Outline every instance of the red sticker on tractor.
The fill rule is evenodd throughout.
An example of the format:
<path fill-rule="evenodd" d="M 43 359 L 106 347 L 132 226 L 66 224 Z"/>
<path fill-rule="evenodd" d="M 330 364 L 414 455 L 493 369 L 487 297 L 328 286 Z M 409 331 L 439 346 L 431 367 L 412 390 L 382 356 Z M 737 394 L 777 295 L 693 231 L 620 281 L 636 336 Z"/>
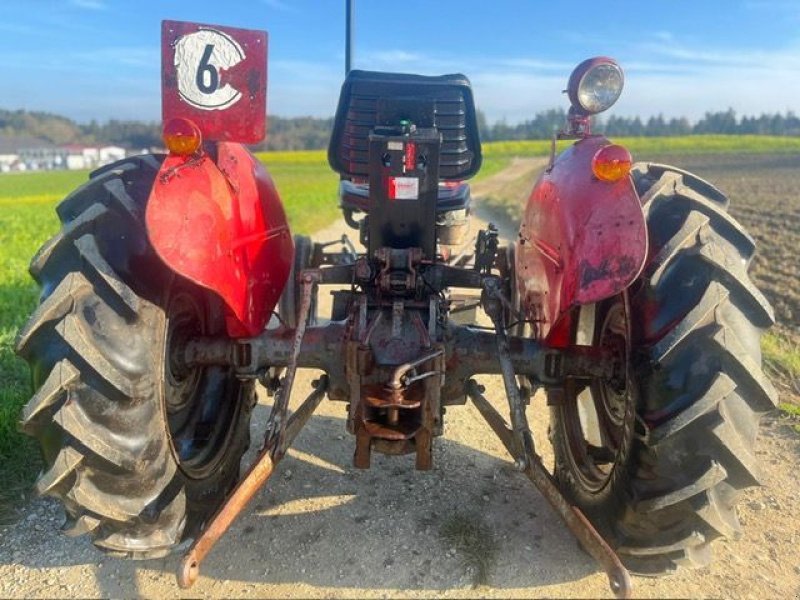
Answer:
<path fill-rule="evenodd" d="M 419 179 L 415 177 L 390 177 L 388 181 L 389 185 L 388 195 L 389 199 L 419 199 Z"/>
<path fill-rule="evenodd" d="M 199 127 L 204 139 L 245 143 L 257 143 L 264 139 L 266 122 L 267 52 L 267 32 L 172 21 L 162 21 L 162 115 L 164 123 L 176 117 L 188 118 Z"/>

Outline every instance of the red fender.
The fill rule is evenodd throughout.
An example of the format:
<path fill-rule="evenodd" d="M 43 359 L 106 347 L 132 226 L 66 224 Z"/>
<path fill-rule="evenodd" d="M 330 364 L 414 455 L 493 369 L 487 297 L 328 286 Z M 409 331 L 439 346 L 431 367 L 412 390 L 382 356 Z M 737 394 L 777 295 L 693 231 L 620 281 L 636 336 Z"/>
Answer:
<path fill-rule="evenodd" d="M 592 173 L 591 164 L 595 153 L 610 142 L 600 135 L 580 140 L 560 155 L 549 172 L 544 172 L 538 180 L 527 203 L 516 247 L 517 288 L 526 318 L 538 324 L 537 330 L 540 339 L 546 339 L 559 319 L 574 306 L 593 303 L 620 293 L 636 279 L 644 265 L 648 249 L 647 227 L 639 199 L 629 176 L 612 183 L 599 181 Z"/>
<path fill-rule="evenodd" d="M 147 234 L 156 252 L 169 268 L 190 280 L 217 293 L 227 305 L 227 332 L 232 337 L 256 336 L 263 330 L 284 288 L 293 259 L 294 247 L 284 211 L 274 184 L 261 163 L 240 144 L 219 142 L 216 163 L 207 155 L 199 157 L 168 156 L 160 169 L 149 198 L 146 213 Z"/>

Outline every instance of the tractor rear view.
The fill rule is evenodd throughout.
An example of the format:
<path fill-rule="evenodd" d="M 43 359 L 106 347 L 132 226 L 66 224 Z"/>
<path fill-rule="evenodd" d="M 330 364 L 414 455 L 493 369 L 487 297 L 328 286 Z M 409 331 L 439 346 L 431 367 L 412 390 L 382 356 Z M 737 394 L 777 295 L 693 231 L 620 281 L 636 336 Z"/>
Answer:
<path fill-rule="evenodd" d="M 99 548 L 121 557 L 160 557 L 192 538 L 178 574 L 179 584 L 191 587 L 209 550 L 263 485 L 323 398 L 342 403 L 356 468 L 369 468 L 372 453 L 413 454 L 417 470 L 434 469 L 432 447 L 444 430 L 445 408 L 472 402 L 507 449 L 518 470 L 535 484 L 591 556 L 603 567 L 617 596 L 631 595 L 630 570 L 651 575 L 708 563 L 713 539 L 740 535 L 735 505 L 741 490 L 759 482 L 753 447 L 760 416 L 774 406 L 775 394 L 760 368 L 759 336 L 773 323 L 772 308 L 747 277 L 755 242 L 728 213 L 726 196 L 704 180 L 664 164 L 633 164 L 629 151 L 591 132 L 591 116 L 611 107 L 622 92 L 623 72 L 614 60 L 600 56 L 580 64 L 569 79 L 569 119 L 559 137 L 575 143 L 549 163 L 530 195 L 516 241 L 503 247 L 493 225 L 470 238 L 470 179 L 481 167 L 481 149 L 471 86 L 465 75 L 425 76 L 350 70 L 342 87 L 327 158 L 340 177 L 339 203 L 364 250 L 344 239 L 341 251 L 290 232 L 276 188 L 265 169 L 242 144 L 258 142 L 264 135 L 267 39 L 263 32 L 175 22 L 164 22 L 164 138 L 170 154 L 133 157 L 101 169 L 57 207 L 63 229 L 34 256 L 29 270 L 42 287 L 41 304 L 18 336 L 18 351 L 30 362 L 36 392 L 21 414 L 21 428 L 40 440 L 47 466 L 37 482 L 38 492 L 60 498 L 67 512 L 67 534 L 88 534 Z M 240 461 L 249 444 L 249 422 L 259 384 L 275 398 L 257 459 L 240 477 Z M 544 469 L 527 419 L 549 419 L 555 472 Z M 312 394 L 292 413 L 288 403 L 298 367 L 322 371 Z M 507 400 L 506 417 L 487 401 L 475 375 L 501 375 Z M 472 291 L 492 327 L 456 323 L 464 289 Z M 538 389 L 547 392 L 550 415 L 529 414 L 529 399 Z M 319 287 L 336 285 L 330 314 L 317 314 Z"/>

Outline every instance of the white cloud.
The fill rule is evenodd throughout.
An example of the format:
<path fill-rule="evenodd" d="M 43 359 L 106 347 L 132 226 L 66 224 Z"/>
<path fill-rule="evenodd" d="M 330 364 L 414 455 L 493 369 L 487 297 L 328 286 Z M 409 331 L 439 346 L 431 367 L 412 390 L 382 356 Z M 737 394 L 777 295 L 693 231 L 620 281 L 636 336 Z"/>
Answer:
<path fill-rule="evenodd" d="M 800 46 L 790 46 L 778 51 L 732 49 L 706 46 L 695 47 L 673 37 L 651 35 L 641 41 L 633 41 L 608 50 L 619 60 L 626 72 L 626 89 L 611 114 L 646 117 L 661 113 L 667 118 L 685 116 L 697 121 L 707 111 L 725 110 L 731 106 L 739 115 L 769 112 L 800 111 Z M 397 49 L 372 52 L 359 52 L 356 63 L 359 68 L 434 74 L 464 72 L 472 82 L 477 105 L 491 121 L 505 119 L 510 123 L 532 118 L 536 112 L 555 107 L 567 107 L 567 98 L 561 93 L 576 62 L 528 56 L 490 58 L 479 56 L 454 58 L 438 55 L 421 55 Z M 309 114 L 324 116 L 333 115 L 342 78 L 340 64 L 289 63 L 283 60 L 284 72 L 280 63 L 270 65 L 270 113 L 290 115 Z"/>
<path fill-rule="evenodd" d="M 741 47 L 731 48 L 706 46 L 696 47 L 681 40 L 673 38 L 659 42 L 649 41 L 634 45 L 621 56 L 621 63 L 626 70 L 626 89 L 615 110 L 618 114 L 646 116 L 661 113 L 667 116 L 687 116 L 691 119 L 698 119 L 707 111 L 724 110 L 731 106 L 738 114 L 756 114 L 797 109 L 800 102 L 800 44 L 794 43 L 773 51 Z M 628 65 L 624 59 L 627 55 L 636 57 Z"/>
<path fill-rule="evenodd" d="M 267 101 L 269 113 L 287 117 L 304 116 L 329 117 L 335 112 L 339 92 L 343 79 L 343 66 L 296 60 L 274 60 L 269 63 Z"/>
<path fill-rule="evenodd" d="M 90 10 L 105 10 L 108 8 L 105 0 L 70 0 L 70 4 L 78 8 Z"/>
<path fill-rule="evenodd" d="M 626 72 L 626 88 L 619 102 L 611 111 L 615 114 L 645 117 L 661 113 L 668 117 L 686 116 L 693 120 L 699 119 L 708 111 L 725 110 L 731 106 L 739 115 L 769 112 L 800 111 L 800 43 L 790 44 L 778 50 L 715 47 L 706 45 L 696 47 L 667 32 L 662 32 L 645 40 L 618 44 L 607 51 L 621 62 Z M 507 57 L 491 61 L 479 61 L 467 72 L 473 83 L 477 103 L 491 121 L 501 118 L 514 122 L 530 118 L 538 111 L 558 106 L 566 107 L 567 99 L 559 93 L 565 86 L 573 64 L 522 57 Z"/>
<path fill-rule="evenodd" d="M 128 47 L 106 46 L 91 51 L 78 49 L 67 52 L 42 54 L 34 48 L 22 48 L 4 55 L 8 68 L 28 68 L 27 65 L 35 63 L 38 70 L 55 70 L 90 76 L 105 76 L 115 80 L 124 73 L 151 73 L 157 77 L 161 64 L 160 50 L 154 46 L 132 46 Z"/>
<path fill-rule="evenodd" d="M 568 72 L 576 65 L 563 61 L 551 61 L 525 57 L 519 58 L 502 58 L 496 61 L 498 67 L 508 67 L 520 70 L 547 71 L 564 72 Z"/>
<path fill-rule="evenodd" d="M 477 108 L 483 111 L 490 122 L 502 119 L 512 123 L 531 118 L 539 111 L 559 106 L 566 106 L 566 99 L 561 93 L 567 77 L 558 75 L 535 73 L 506 72 L 494 70 L 483 70 L 479 72 L 469 74 L 473 87 Z"/>
<path fill-rule="evenodd" d="M 80 70 L 99 69 L 106 71 L 110 67 L 114 69 L 131 67 L 157 70 L 161 69 L 161 50 L 154 46 L 109 46 L 90 51 L 84 50 L 77 50 L 60 57 L 68 60 L 69 64 Z"/>
<path fill-rule="evenodd" d="M 295 12 L 296 8 L 292 6 L 281 0 L 259 0 L 261 4 L 265 5 L 270 8 L 280 11 L 285 12 Z"/>
<path fill-rule="evenodd" d="M 800 114 L 800 38 L 777 49 L 714 46 L 685 39 L 677 33 L 663 31 L 613 43 L 581 45 L 617 57 L 626 72 L 626 89 L 611 114 L 647 117 L 661 112 L 666 118 L 684 116 L 696 121 L 707 111 L 733 109 L 740 115 L 793 110 Z M 566 59 L 556 56 L 523 54 L 494 57 L 478 54 L 467 55 L 389 47 L 357 49 L 356 67 L 366 69 L 437 74 L 463 72 L 472 80 L 477 105 L 491 122 L 503 118 L 512 123 L 531 118 L 539 111 L 568 104 L 562 92 L 572 68 L 582 58 L 572 49 Z M 160 57 L 158 46 L 116 46 L 112 45 L 90 52 L 77 49 L 60 54 L 42 55 L 32 47 L 19 48 L 5 57 L 8 69 L 19 70 L 32 63 L 52 76 L 68 73 L 82 82 L 103 82 L 87 102 L 85 93 L 69 107 L 61 98 L 58 110 L 83 119 L 93 111 L 97 117 L 138 118 L 158 118 Z M 268 112 L 284 116 L 331 116 L 335 110 L 344 71 L 343 56 L 331 54 L 317 61 L 269 60 Z M 121 81 L 123 71 L 150 83 L 137 90 Z M 75 4 L 107 5 L 99 0 L 70 0 Z M 120 89 L 131 95 L 120 99 Z M 48 97 L 40 93 L 43 108 Z"/>
<path fill-rule="evenodd" d="M 630 116 L 638 115 L 645 116 L 661 113 L 668 117 L 686 116 L 693 120 L 699 119 L 707 111 L 725 110 L 731 106 L 739 115 L 751 115 L 766 112 L 782 112 L 793 109 L 797 111 L 800 94 L 800 78 L 788 72 L 772 71 L 742 73 L 739 69 L 724 68 L 704 71 L 698 74 L 693 73 L 679 74 L 641 73 L 629 74 L 626 83 L 626 88 L 617 106 L 613 109 L 615 113 Z"/>
<path fill-rule="evenodd" d="M 445 56 L 430 55 L 398 49 L 382 50 L 373 50 L 365 49 L 356 51 L 354 68 L 370 70 L 394 72 L 410 72 L 429 75 L 450 72 L 463 68 L 463 62 L 455 61 Z"/>
<path fill-rule="evenodd" d="M 768 51 L 749 48 L 738 48 L 696 49 L 684 44 L 670 43 L 646 43 L 639 46 L 640 51 L 665 59 L 672 59 L 685 62 L 690 66 L 726 66 L 740 68 L 755 68 L 761 70 L 789 69 L 790 68 L 800 70 L 800 47 L 788 47 L 782 50 Z"/>
<path fill-rule="evenodd" d="M 370 54 L 369 58 L 374 61 L 384 63 L 420 63 L 425 61 L 426 59 L 423 55 L 402 50 L 388 50 L 386 51 L 380 51 Z"/>
<path fill-rule="evenodd" d="M 77 63 L 77 66 L 88 65 L 97 65 L 107 68 L 117 66 L 140 67 L 155 69 L 160 69 L 161 61 L 161 56 L 159 47 L 132 46 L 134 47 L 106 47 L 91 51 L 76 51 L 70 55 L 70 62 Z"/>

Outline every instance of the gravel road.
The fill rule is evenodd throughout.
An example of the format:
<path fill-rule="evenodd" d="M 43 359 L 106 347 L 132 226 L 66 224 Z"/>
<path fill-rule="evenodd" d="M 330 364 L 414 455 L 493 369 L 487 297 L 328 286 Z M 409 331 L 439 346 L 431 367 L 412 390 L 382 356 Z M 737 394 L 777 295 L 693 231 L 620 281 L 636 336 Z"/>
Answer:
<path fill-rule="evenodd" d="M 322 597 L 610 597 L 605 576 L 581 549 L 529 481 L 513 470 L 504 450 L 470 405 L 447 410 L 445 436 L 435 441 L 434 471 L 415 472 L 412 457 L 373 456 L 372 470 L 362 472 L 351 467 L 353 440 L 345 431 L 344 405 L 325 401 L 274 475 L 204 563 L 199 583 L 189 592 L 178 589 L 174 577 L 180 556 L 138 563 L 105 557 L 84 538 L 70 539 L 58 532 L 64 516 L 57 502 L 37 498 L 23 508 L 18 523 L 0 530 L 0 597 L 270 597 L 293 598 Z M 748 491 L 738 511 L 746 532 L 741 540 L 716 544 L 713 566 L 700 571 L 684 571 L 663 579 L 633 578 L 637 597 L 800 598 L 800 484 L 796 472 L 800 451 L 800 440 L 776 415 L 766 419 L 756 451 L 763 465 L 765 487 Z M 546 408 L 538 396 L 528 411 L 547 463 Z M 481 539 L 461 545 L 443 532 L 443 525 L 473 523 Z M 506 405 L 499 377 L 484 377 L 489 398 L 498 408 Z M 317 372 L 298 372 L 293 405 L 305 397 Z M 254 416 L 254 441 L 261 438 L 270 399 L 262 398 Z M 489 566 L 487 584 L 476 585 L 475 548 Z M 347 229 L 343 222 L 313 236 L 318 240 L 334 239 Z M 476 186 L 476 196 L 510 178 L 507 172 Z M 484 226 L 486 215 L 479 210 L 472 229 Z M 516 163 L 513 169 L 533 169 L 535 162 Z M 322 311 L 327 300 L 324 289 L 320 296 Z"/>

